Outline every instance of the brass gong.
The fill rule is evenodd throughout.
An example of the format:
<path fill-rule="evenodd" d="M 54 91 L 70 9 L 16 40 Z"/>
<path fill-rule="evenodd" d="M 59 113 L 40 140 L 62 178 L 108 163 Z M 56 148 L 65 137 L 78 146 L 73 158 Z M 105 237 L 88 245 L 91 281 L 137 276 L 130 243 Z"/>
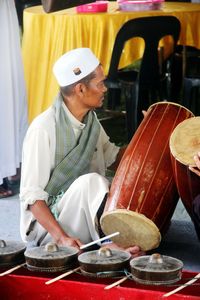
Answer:
<path fill-rule="evenodd" d="M 123 251 L 114 249 L 110 249 L 106 247 L 104 247 L 97 250 L 91 251 L 83 253 L 79 255 L 78 260 L 80 265 L 81 271 L 84 275 L 94 277 L 114 277 L 121 274 L 121 276 L 124 272 L 124 270 L 129 269 L 129 262 L 131 257 L 130 253 Z"/>
<path fill-rule="evenodd" d="M 149 285 L 162 285 L 171 284 L 180 280 L 181 278 L 183 265 L 182 261 L 172 257 L 168 256 L 161 255 L 157 253 L 153 253 L 155 254 L 134 258 L 130 261 L 131 271 L 134 280 L 139 283 Z"/>
<path fill-rule="evenodd" d="M 34 271 L 55 272 L 68 270 L 77 266 L 78 260 L 77 262 L 78 252 L 79 252 L 77 248 L 73 247 L 60 247 L 53 243 L 49 243 L 44 246 L 36 247 L 28 249 L 25 252 L 25 256 L 27 267 L 29 270 Z"/>
<path fill-rule="evenodd" d="M 8 266 L 12 266 L 20 264 L 25 261 L 24 252 L 26 248 L 24 243 L 15 241 L 8 241 L 0 240 L 0 267 Z"/>

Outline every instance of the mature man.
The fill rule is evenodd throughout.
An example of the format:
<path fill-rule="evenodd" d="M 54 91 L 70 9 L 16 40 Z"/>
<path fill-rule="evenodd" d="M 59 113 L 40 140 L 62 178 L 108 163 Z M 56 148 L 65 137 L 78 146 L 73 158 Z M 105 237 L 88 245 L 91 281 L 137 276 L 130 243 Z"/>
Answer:
<path fill-rule="evenodd" d="M 29 128 L 24 141 L 23 149 L 21 187 L 20 195 L 21 203 L 21 235 L 23 240 L 34 245 L 43 245 L 53 239 L 58 245 L 73 246 L 79 248 L 82 243 L 87 243 L 100 237 L 95 223 L 104 203 L 105 197 L 109 190 L 109 182 L 105 177 L 106 167 L 117 167 L 124 150 L 110 142 L 108 137 L 97 119 L 94 109 L 102 106 L 106 89 L 104 82 L 105 78 L 101 64 L 89 48 L 78 48 L 67 53 L 60 57 L 54 66 L 53 71 L 60 87 L 60 91 L 53 105 L 34 120 Z M 133 256 L 140 255 L 140 249 L 135 245 L 127 249 Z M 118 247 L 111 243 L 109 247 Z"/>

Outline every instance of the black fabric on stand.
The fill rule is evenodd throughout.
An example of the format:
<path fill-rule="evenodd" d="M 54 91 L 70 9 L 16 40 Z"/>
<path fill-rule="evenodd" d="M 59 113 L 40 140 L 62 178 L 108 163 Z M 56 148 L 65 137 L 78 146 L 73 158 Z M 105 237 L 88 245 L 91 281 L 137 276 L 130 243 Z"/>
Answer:
<path fill-rule="evenodd" d="M 66 9 L 77 6 L 77 5 L 81 5 L 89 3 L 94 2 L 94 0 L 42 0 L 42 4 L 45 12 L 48 13 L 49 13 L 61 10 Z"/>

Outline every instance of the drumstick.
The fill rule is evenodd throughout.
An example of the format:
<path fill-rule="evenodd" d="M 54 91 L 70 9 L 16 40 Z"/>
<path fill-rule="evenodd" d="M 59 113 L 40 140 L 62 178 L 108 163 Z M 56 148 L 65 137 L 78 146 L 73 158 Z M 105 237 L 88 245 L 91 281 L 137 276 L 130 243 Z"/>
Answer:
<path fill-rule="evenodd" d="M 105 289 L 107 290 L 119 285 L 121 283 L 128 279 L 127 275 L 126 277 L 124 277 L 117 281 L 112 284 L 109 285 L 104 288 Z"/>
<path fill-rule="evenodd" d="M 175 289 L 170 292 L 167 293 L 162 296 L 163 297 L 168 297 L 173 294 L 174 294 L 179 291 L 186 287 L 187 287 L 187 286 L 192 284 L 200 278 L 200 273 L 198 273 L 193 279 L 189 281 Z"/>
<path fill-rule="evenodd" d="M 19 265 L 18 265 L 2 273 L 0 273 L 0 277 L 1 276 L 7 275 L 20 268 L 26 264 L 24 263 Z"/>
<path fill-rule="evenodd" d="M 88 247 L 97 243 L 105 240 L 120 234 L 119 232 L 116 232 L 111 234 L 101 238 L 94 241 L 90 242 L 87 244 L 80 246 L 80 249 L 83 249 Z"/>
<path fill-rule="evenodd" d="M 64 273 L 44 283 L 47 285 L 48 285 L 57 281 L 60 279 L 62 279 L 62 278 L 67 276 L 79 270 L 81 268 L 79 267 L 78 267 L 74 269 L 66 272 L 67 273 Z"/>

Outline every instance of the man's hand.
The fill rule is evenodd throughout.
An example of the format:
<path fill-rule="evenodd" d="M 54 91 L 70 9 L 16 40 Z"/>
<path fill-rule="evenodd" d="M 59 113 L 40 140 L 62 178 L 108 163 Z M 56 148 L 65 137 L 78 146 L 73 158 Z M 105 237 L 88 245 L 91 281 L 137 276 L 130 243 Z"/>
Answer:
<path fill-rule="evenodd" d="M 129 252 L 131 254 L 132 258 L 134 258 L 140 256 L 145 255 L 145 252 L 141 250 L 138 246 L 132 246 L 128 248 L 124 249 L 125 248 L 120 247 L 114 243 L 113 242 L 108 244 L 106 245 L 107 244 L 103 244 L 103 247 L 108 247 L 109 249 L 113 249 Z"/>
<path fill-rule="evenodd" d="M 133 258 L 147 254 L 143 251 L 137 246 L 133 246 L 131 247 L 130 247 L 126 249 L 125 250 L 131 254 L 132 258 Z"/>
<path fill-rule="evenodd" d="M 147 111 L 143 110 L 142 111 L 143 117 L 146 117 L 147 113 Z"/>
<path fill-rule="evenodd" d="M 197 155 L 194 156 L 194 162 L 196 166 L 192 166 L 192 165 L 189 166 L 189 170 L 190 170 L 199 176 L 200 176 L 200 152 L 198 152 Z"/>
<path fill-rule="evenodd" d="M 37 200 L 34 204 L 29 207 L 35 218 L 49 233 L 54 241 L 58 246 L 70 246 L 75 247 L 79 249 L 82 244 L 81 243 L 79 239 L 72 237 L 68 236 L 61 226 L 54 217 L 51 212 L 45 201 L 41 200 Z"/>
<path fill-rule="evenodd" d="M 60 238 L 60 239 L 56 241 L 56 243 L 58 246 L 73 247 L 78 248 L 76 249 L 80 250 L 80 246 L 82 245 L 81 241 L 78 239 L 73 237 L 69 237 L 64 235 L 61 237 Z"/>

